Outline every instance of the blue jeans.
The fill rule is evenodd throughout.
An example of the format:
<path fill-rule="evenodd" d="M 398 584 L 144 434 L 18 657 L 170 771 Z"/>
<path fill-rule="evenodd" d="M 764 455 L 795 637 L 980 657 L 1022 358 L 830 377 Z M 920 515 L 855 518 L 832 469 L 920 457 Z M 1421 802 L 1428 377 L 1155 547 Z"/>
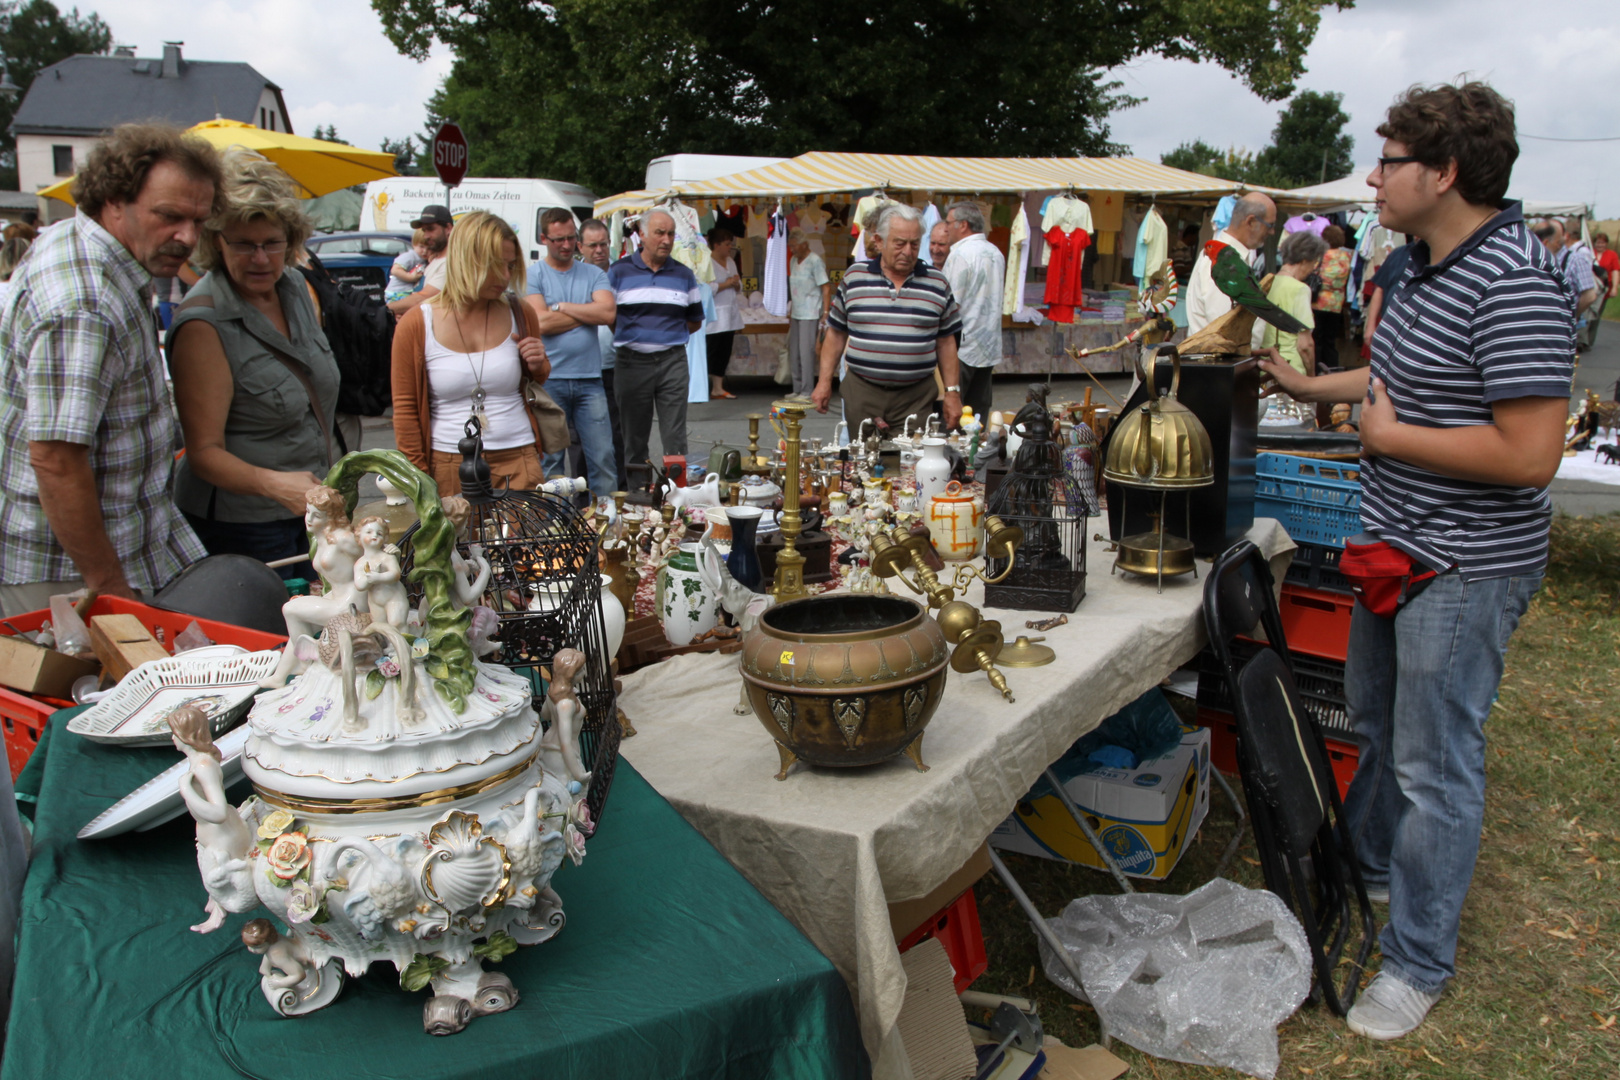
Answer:
<path fill-rule="evenodd" d="M 1542 579 L 1537 575 L 1467 581 L 1454 572 L 1440 577 L 1390 619 L 1380 618 L 1358 603 L 1353 614 L 1346 673 L 1346 697 L 1361 757 L 1344 806 L 1367 885 L 1389 884 L 1389 920 L 1379 936 L 1384 968 L 1415 989 L 1437 994 L 1454 973 L 1460 914 L 1477 858 L 1484 809 L 1486 721 L 1502 674 L 1505 647 Z"/>
<path fill-rule="evenodd" d="M 608 496 L 615 490 L 616 465 L 607 399 L 602 379 L 598 378 L 554 378 L 547 381 L 545 389 L 566 414 L 569 425 L 578 435 L 586 460 L 588 484 L 593 495 Z M 542 465 L 549 479 L 562 469 L 564 456 L 561 451 L 544 455 Z"/>

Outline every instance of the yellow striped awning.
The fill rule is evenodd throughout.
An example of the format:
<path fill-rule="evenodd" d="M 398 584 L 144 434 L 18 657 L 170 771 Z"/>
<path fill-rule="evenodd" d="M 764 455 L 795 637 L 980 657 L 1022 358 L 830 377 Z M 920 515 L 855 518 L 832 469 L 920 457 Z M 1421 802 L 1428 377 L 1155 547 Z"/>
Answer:
<path fill-rule="evenodd" d="M 788 197 L 872 189 L 926 191 L 945 194 L 988 194 L 1073 188 L 1077 192 L 1114 191 L 1157 196 L 1187 196 L 1211 200 L 1243 190 L 1263 192 L 1289 205 L 1313 205 L 1313 198 L 1257 185 L 1246 185 L 1173 168 L 1139 158 L 959 158 L 813 151 L 790 160 L 705 181 L 676 185 L 665 192 L 648 191 L 628 192 L 598 202 L 598 214 L 616 209 L 643 209 L 663 197 L 706 198 Z"/>

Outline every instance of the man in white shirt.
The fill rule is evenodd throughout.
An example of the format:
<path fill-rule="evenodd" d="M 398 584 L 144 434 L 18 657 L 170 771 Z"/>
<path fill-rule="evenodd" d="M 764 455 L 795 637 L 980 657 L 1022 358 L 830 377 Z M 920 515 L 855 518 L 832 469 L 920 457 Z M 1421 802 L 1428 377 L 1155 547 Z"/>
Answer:
<path fill-rule="evenodd" d="M 983 212 L 975 202 L 959 201 L 947 208 L 944 224 L 950 249 L 942 268 L 962 314 L 962 335 L 958 352 L 963 405 L 972 408 L 974 417 L 986 418 L 991 410 L 993 369 L 1002 359 L 1001 303 L 1006 275 L 1005 257 L 987 238 Z"/>
<path fill-rule="evenodd" d="M 1277 214 L 1276 206 L 1270 198 L 1260 193 L 1249 193 L 1236 202 L 1228 227 L 1216 235 L 1215 240 L 1232 246 L 1246 263 L 1253 263 L 1254 253 L 1261 248 L 1267 237 L 1276 228 Z M 1189 279 L 1187 289 L 1188 336 L 1198 333 L 1213 321 L 1231 310 L 1234 302 L 1218 289 L 1212 278 L 1210 258 L 1200 251 Z M 1253 344 L 1258 349 L 1265 325 L 1261 320 L 1256 320 Z"/>

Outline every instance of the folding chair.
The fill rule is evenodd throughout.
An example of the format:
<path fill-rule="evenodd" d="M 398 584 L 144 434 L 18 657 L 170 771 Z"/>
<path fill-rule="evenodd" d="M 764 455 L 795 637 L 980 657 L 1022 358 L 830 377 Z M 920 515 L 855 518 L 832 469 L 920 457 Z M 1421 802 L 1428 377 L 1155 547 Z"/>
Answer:
<path fill-rule="evenodd" d="M 1218 557 L 1205 584 L 1204 612 L 1210 644 L 1231 689 L 1238 736 L 1238 758 L 1267 888 L 1282 898 L 1302 921 L 1313 954 L 1318 990 L 1330 1009 L 1343 1016 L 1353 1003 L 1376 936 L 1376 927 L 1322 736 L 1305 710 L 1294 680 L 1269 566 L 1254 544 L 1243 540 Z M 1238 669 L 1230 645 L 1233 637 L 1250 631 L 1261 624 L 1269 644 Z M 1340 985 L 1333 980 L 1359 913 L 1361 944 Z"/>

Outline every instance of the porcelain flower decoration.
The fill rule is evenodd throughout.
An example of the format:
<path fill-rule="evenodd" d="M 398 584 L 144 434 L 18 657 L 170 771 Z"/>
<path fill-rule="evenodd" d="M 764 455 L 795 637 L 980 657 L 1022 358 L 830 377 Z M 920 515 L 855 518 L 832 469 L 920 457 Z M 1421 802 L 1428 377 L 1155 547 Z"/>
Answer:
<path fill-rule="evenodd" d="M 270 845 L 265 856 L 271 872 L 275 877 L 283 881 L 290 881 L 299 876 L 312 860 L 306 835 L 302 832 L 293 831 L 281 834 Z"/>
<path fill-rule="evenodd" d="M 284 809 L 277 809 L 265 816 L 258 828 L 258 835 L 262 840 L 273 840 L 293 826 L 295 820 L 292 813 Z"/>

